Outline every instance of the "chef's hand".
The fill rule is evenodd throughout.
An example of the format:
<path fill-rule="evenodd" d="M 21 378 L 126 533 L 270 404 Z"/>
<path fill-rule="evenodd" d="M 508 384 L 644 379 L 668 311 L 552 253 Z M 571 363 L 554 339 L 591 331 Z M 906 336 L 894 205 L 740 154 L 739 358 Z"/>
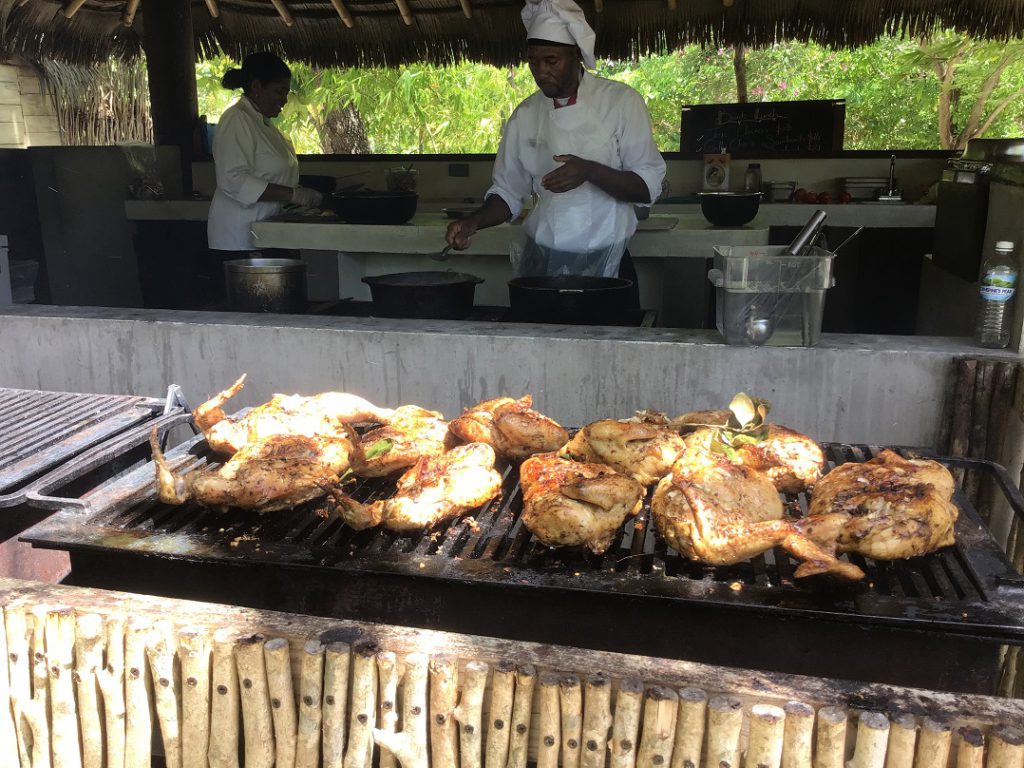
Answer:
<path fill-rule="evenodd" d="M 470 240 L 477 231 L 479 227 L 479 217 L 475 214 L 452 222 L 448 225 L 446 233 L 446 241 L 457 250 L 462 250 L 467 248 L 470 244 Z"/>
<path fill-rule="evenodd" d="M 315 190 L 299 186 L 294 188 L 292 194 L 291 201 L 297 205 L 307 208 L 319 208 L 323 199 L 323 195 Z"/>
<path fill-rule="evenodd" d="M 542 177 L 541 183 L 544 188 L 555 193 L 565 192 L 575 189 L 590 179 L 593 162 L 578 157 L 574 155 L 557 155 L 552 158 L 557 162 L 564 164 L 560 167 Z"/>

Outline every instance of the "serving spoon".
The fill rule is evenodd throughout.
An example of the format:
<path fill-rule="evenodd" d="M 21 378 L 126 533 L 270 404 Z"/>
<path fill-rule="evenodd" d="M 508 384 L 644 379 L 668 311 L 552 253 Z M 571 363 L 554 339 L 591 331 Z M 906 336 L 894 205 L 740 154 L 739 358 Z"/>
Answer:
<path fill-rule="evenodd" d="M 452 246 L 451 244 L 448 244 L 438 253 L 430 255 L 430 258 L 437 261 L 443 261 L 447 260 L 449 251 L 451 250 Z"/>

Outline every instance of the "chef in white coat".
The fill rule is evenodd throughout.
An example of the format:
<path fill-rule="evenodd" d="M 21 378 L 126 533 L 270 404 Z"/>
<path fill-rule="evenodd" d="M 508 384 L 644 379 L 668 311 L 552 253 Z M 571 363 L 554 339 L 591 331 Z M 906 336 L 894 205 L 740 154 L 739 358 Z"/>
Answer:
<path fill-rule="evenodd" d="M 251 233 L 251 224 L 279 213 L 286 202 L 314 208 L 321 203 L 319 192 L 299 186 L 298 160 L 293 145 L 270 120 L 280 114 L 287 101 L 291 86 L 291 73 L 286 63 L 274 54 L 261 52 L 244 57 L 241 69 L 231 69 L 223 76 L 222 85 L 230 89 L 241 88 L 243 92 L 239 99 L 223 113 L 216 127 L 213 148 L 217 186 L 210 208 L 208 222 L 208 244 L 210 249 L 237 258 L 257 248 Z"/>
<path fill-rule="evenodd" d="M 477 230 L 505 222 L 519 215 L 526 200 L 536 194 L 538 203 L 523 224 L 528 239 L 523 253 L 513 266 L 518 275 L 583 275 L 636 277 L 631 264 L 622 262 L 626 245 L 638 225 L 633 205 L 650 206 L 659 194 L 667 166 L 654 143 L 649 112 L 640 94 L 625 84 L 601 78 L 585 70 L 595 68 L 594 33 L 580 8 L 571 0 L 527 1 L 522 14 L 527 31 L 527 59 L 539 90 L 520 103 L 506 124 L 483 206 L 472 215 L 449 225 L 447 240 L 456 249 L 466 248 Z"/>

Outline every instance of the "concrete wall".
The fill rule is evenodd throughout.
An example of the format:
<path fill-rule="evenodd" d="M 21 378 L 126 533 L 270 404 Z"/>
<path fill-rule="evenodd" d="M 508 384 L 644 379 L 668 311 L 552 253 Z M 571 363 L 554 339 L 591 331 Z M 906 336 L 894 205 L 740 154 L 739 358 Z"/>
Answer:
<path fill-rule="evenodd" d="M 62 141 L 51 95 L 45 92 L 37 71 L 25 61 L 16 58 L 0 62 L 0 148 L 20 148 L 31 146 L 60 145 Z"/>

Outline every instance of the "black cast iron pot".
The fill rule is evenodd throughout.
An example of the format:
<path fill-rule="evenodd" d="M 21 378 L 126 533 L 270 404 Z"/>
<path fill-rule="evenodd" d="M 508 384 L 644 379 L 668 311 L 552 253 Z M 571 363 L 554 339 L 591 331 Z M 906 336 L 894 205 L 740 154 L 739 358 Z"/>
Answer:
<path fill-rule="evenodd" d="M 700 202 L 702 214 L 712 225 L 727 227 L 735 227 L 744 225 L 753 220 L 759 209 L 762 193 L 716 192 L 702 192 L 698 194 Z"/>
<path fill-rule="evenodd" d="M 415 192 L 392 192 L 364 190 L 349 192 L 336 192 L 330 198 L 330 206 L 341 219 L 350 224 L 402 224 L 408 222 L 416 212 L 418 196 Z"/>
<path fill-rule="evenodd" d="M 379 317 L 433 319 L 463 319 L 471 313 L 474 305 L 475 286 L 485 280 L 474 275 L 449 271 L 422 271 L 362 277 L 362 281 L 370 287 L 375 315 Z"/>
<path fill-rule="evenodd" d="M 621 278 L 567 275 L 563 276 L 537 276 L 512 278 L 508 284 L 510 304 L 516 320 L 526 322 L 584 325 L 614 324 L 629 307 L 632 281 Z"/>

